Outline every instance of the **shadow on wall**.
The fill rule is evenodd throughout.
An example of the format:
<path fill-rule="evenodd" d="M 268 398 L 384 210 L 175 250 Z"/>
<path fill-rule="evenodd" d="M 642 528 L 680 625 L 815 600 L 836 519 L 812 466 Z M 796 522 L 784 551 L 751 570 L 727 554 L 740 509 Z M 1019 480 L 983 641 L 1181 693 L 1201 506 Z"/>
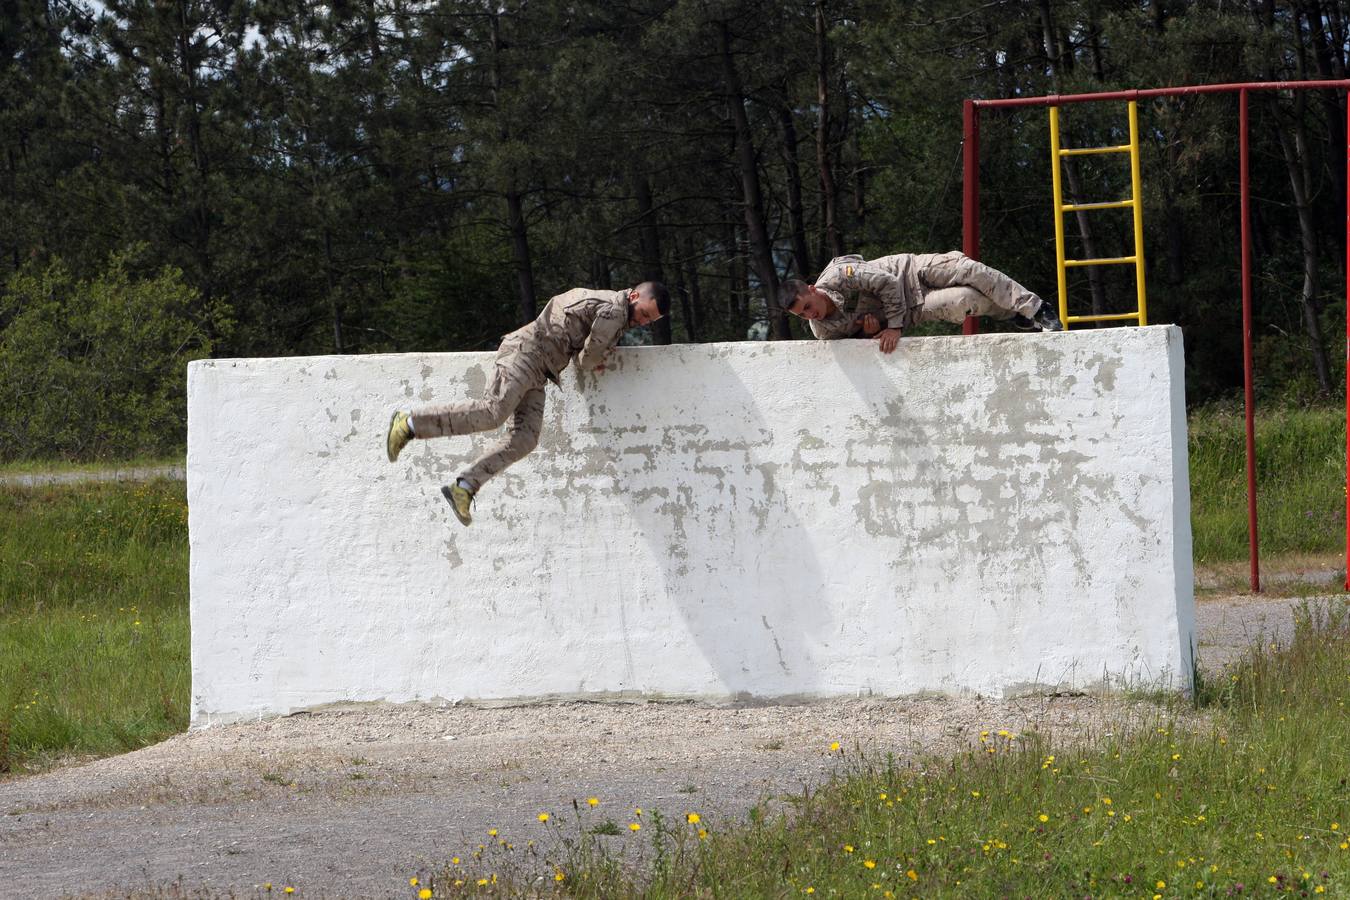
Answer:
<path fill-rule="evenodd" d="M 670 603 L 715 680 L 700 692 L 745 700 L 761 697 L 810 696 L 825 690 L 817 659 L 820 649 L 832 639 L 833 622 L 823 594 L 825 583 L 811 533 L 790 505 L 778 482 L 787 453 L 774 443 L 774 428 L 764 418 L 760 405 L 725 355 L 699 359 L 698 377 L 673 384 L 659 377 L 673 368 L 643 365 L 642 350 L 617 355 L 613 371 L 600 376 L 616 382 L 598 403 L 587 387 L 597 376 L 568 373 L 565 391 L 581 390 L 575 435 L 562 430 L 560 404 L 556 404 L 539 451 L 586 458 L 589 477 L 579 476 L 558 488 L 560 498 L 575 505 L 569 512 L 584 528 L 599 507 L 618 500 L 643 550 L 633 561 L 632 602 L 647 605 Z M 641 681 L 642 662 L 630 664 L 637 681 Z M 621 392 L 622 408 L 614 402 L 613 386 Z M 669 645 L 679 647 L 680 637 L 672 634 Z M 601 443 L 613 434 L 619 441 Z"/>

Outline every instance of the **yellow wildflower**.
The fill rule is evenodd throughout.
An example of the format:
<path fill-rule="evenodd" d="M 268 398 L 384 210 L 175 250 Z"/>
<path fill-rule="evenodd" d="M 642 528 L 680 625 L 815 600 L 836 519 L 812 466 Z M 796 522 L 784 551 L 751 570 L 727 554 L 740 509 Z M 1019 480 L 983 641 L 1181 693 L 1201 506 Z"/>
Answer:
<path fill-rule="evenodd" d="M 594 807 L 598 805 L 599 801 L 598 797 L 591 797 L 587 799 L 588 806 Z"/>
<path fill-rule="evenodd" d="M 543 812 L 538 815 L 538 820 L 541 822 L 547 822 L 549 819 L 549 813 Z"/>
<path fill-rule="evenodd" d="M 871 859 L 866 859 L 863 864 L 868 870 L 876 868 L 876 862 Z"/>
<path fill-rule="evenodd" d="M 688 824 L 697 824 L 702 820 L 699 814 L 695 812 L 689 812 L 686 817 Z"/>
<path fill-rule="evenodd" d="M 640 823 L 636 822 L 633 822 L 629 824 L 630 831 L 635 832 L 640 831 L 641 827 Z"/>

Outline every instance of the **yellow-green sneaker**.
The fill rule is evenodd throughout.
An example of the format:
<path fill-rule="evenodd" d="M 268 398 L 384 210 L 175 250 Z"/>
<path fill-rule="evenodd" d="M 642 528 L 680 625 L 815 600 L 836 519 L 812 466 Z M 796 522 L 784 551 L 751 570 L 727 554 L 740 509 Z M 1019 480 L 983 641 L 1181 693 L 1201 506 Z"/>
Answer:
<path fill-rule="evenodd" d="M 413 433 L 409 423 L 409 415 L 401 411 L 395 411 L 392 415 L 386 439 L 386 445 L 387 455 L 390 462 L 395 462 L 401 451 L 413 438 Z"/>
<path fill-rule="evenodd" d="M 470 509 L 475 497 L 474 492 L 456 483 L 455 484 L 444 486 L 440 490 L 450 504 L 456 516 L 464 526 L 471 525 L 472 518 Z"/>

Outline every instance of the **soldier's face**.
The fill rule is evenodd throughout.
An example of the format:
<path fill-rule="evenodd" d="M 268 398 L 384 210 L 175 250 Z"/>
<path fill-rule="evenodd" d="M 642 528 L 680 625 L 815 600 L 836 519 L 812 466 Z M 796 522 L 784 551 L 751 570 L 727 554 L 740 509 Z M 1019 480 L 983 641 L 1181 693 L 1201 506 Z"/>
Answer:
<path fill-rule="evenodd" d="M 629 327 L 646 325 L 659 319 L 661 315 L 655 298 L 641 296 L 635 292 L 630 295 L 629 310 Z"/>
<path fill-rule="evenodd" d="M 788 312 L 808 320 L 819 320 L 825 318 L 834 311 L 835 305 L 828 295 L 813 286 L 808 286 L 800 292 Z"/>

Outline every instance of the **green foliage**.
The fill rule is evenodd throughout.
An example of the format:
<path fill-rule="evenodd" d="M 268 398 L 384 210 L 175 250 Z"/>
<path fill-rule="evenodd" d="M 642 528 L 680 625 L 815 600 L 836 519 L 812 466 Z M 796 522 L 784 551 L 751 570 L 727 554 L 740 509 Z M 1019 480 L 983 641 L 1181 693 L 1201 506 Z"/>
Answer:
<path fill-rule="evenodd" d="M 110 258 L 106 272 L 91 280 L 77 280 L 60 261 L 19 271 L 10 279 L 0 303 L 0 460 L 42 457 L 93 457 L 164 453 L 182 445 L 185 429 L 185 369 L 187 362 L 210 354 L 208 329 L 220 331 L 228 322 L 216 309 L 201 310 L 194 290 L 183 284 L 180 273 L 166 269 L 152 276 L 136 277 L 129 270 L 132 256 L 119 254 Z"/>
<path fill-rule="evenodd" d="M 105 484 L 29 489 L 0 487 L 0 771 L 12 771 L 63 754 L 108 754 L 137 748 L 187 727 L 189 663 L 187 508 L 183 482 L 154 482 L 145 484 Z"/>
<path fill-rule="evenodd" d="M 1195 3 L 1113 5 L 1087 0 L 1040 4 L 843 0 L 789 6 L 754 0 L 642 0 L 620 5 L 545 2 L 368 4 L 114 4 L 94 14 L 83 6 L 19 0 L 0 11 L 0 158 L 7 161 L 0 207 L 0 272 L 32 278 L 58 260 L 73 282 L 98 282 L 116 249 L 142 243 L 145 268 L 180 270 L 211 354 L 249 356 L 490 347 L 547 297 L 580 284 L 619 288 L 657 269 L 677 291 L 672 332 L 676 340 L 740 340 L 769 315 L 751 261 L 767 257 L 747 225 L 746 179 L 759 179 L 768 254 L 778 274 L 815 274 L 836 251 L 826 232 L 828 170 L 841 249 L 873 255 L 953 249 L 961 244 L 961 107 L 964 100 L 1239 81 L 1326 78 L 1350 66 L 1341 20 L 1327 5 Z M 1344 315 L 1344 112 L 1336 92 L 1251 94 L 1251 160 L 1258 388 L 1264 398 L 1322 400 L 1341 391 L 1344 355 L 1333 351 Z M 1241 386 L 1237 97 L 1228 94 L 1149 99 L 1139 104 L 1145 248 L 1151 320 L 1185 328 L 1190 401 L 1230 398 Z M 1056 293 L 1046 110 L 986 110 L 980 117 L 981 258 L 1049 298 Z M 1115 102 L 1064 106 L 1065 146 L 1111 145 L 1125 140 L 1125 105 Z M 1129 192 L 1121 157 L 1079 158 L 1085 201 L 1115 200 Z M 1129 216 L 1115 209 L 1090 215 L 1096 252 L 1107 257 L 1133 251 Z M 1307 187 L 1309 257 L 1318 263 L 1309 316 L 1302 295 L 1305 235 L 1290 183 L 1299 172 Z M 1133 308 L 1134 273 L 1121 265 L 1103 272 L 1105 312 Z M 122 433 L 60 449 L 84 455 L 160 438 Z M 1091 301 L 1088 270 L 1070 271 L 1067 301 L 1076 313 Z M 1074 216 L 1067 217 L 1069 252 L 1087 249 Z M 750 133 L 737 136 L 730 110 L 743 105 Z M 741 91 L 733 104 L 721 36 Z M 213 320 L 210 309 L 228 310 L 234 327 Z"/>

